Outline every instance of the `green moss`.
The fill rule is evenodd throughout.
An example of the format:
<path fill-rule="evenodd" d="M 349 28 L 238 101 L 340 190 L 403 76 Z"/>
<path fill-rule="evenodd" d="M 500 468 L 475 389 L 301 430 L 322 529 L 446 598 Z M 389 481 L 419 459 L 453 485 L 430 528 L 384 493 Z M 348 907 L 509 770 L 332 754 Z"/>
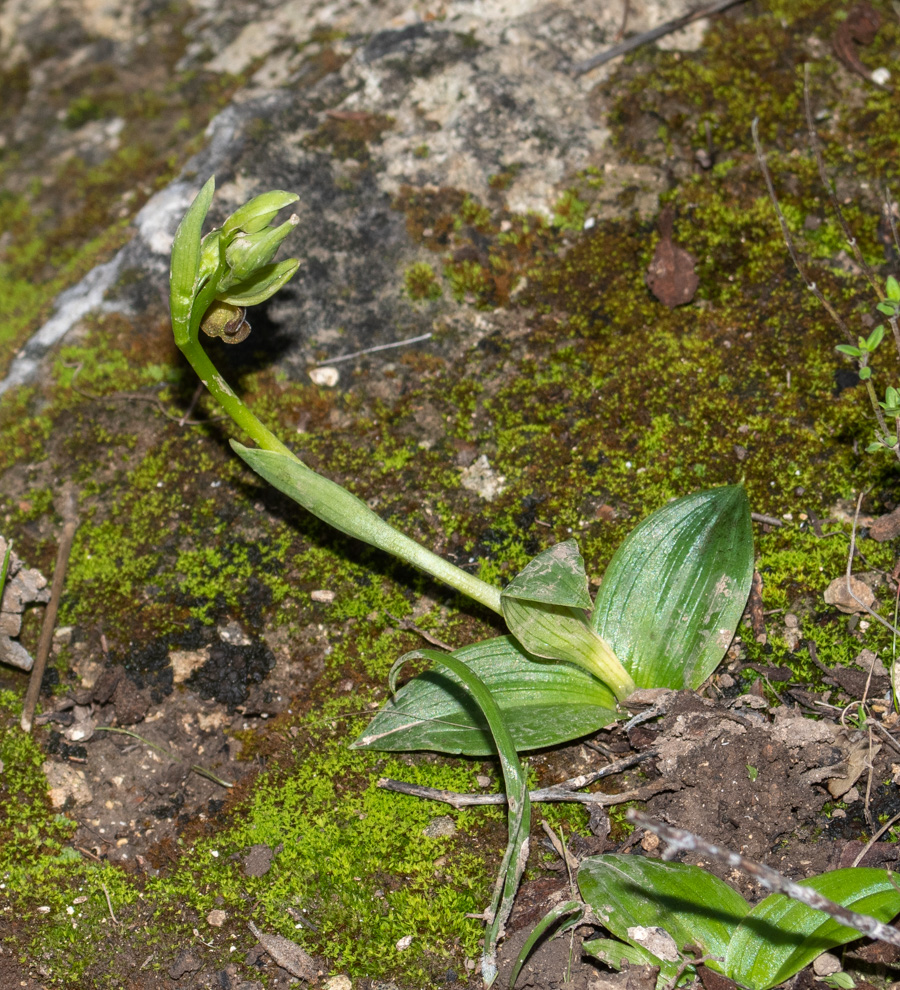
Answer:
<path fill-rule="evenodd" d="M 265 931 L 276 931 L 327 957 L 334 969 L 354 977 L 404 974 L 404 979 L 423 986 L 439 982 L 449 966 L 463 973 L 465 959 L 477 956 L 482 925 L 464 915 L 482 910 L 492 882 L 483 856 L 471 847 L 480 823 L 500 819 L 500 809 L 447 811 L 446 807 L 387 792 L 375 786 L 379 776 L 466 791 L 474 787 L 475 768 L 443 761 L 419 763 L 347 750 L 346 740 L 357 728 L 346 716 L 360 706 L 359 696 L 340 702 L 328 702 L 316 716 L 295 722 L 305 736 L 303 749 L 257 781 L 253 796 L 233 812 L 234 825 L 211 838 L 198 841 L 171 876 L 151 883 L 148 892 L 165 912 L 185 904 L 202 915 L 221 903 L 237 928 L 248 915 Z M 260 878 L 244 876 L 240 855 L 258 842 L 279 850 L 268 873 Z M 455 821 L 458 838 L 426 838 L 422 831 L 434 817 L 448 815 Z M 316 929 L 302 928 L 289 920 L 288 909 L 300 910 Z M 398 949 L 395 943 L 408 934 L 414 937 L 409 949 Z"/>
<path fill-rule="evenodd" d="M 383 134 L 394 126 L 395 120 L 388 115 L 368 114 L 341 115 L 337 113 L 327 118 L 304 142 L 309 148 L 329 149 L 334 157 L 341 161 L 352 159 L 364 164 L 369 163 L 371 156 L 370 145 L 380 143 Z"/>
<path fill-rule="evenodd" d="M 442 294 L 442 288 L 432 266 L 426 262 L 417 262 L 410 266 L 404 274 L 404 282 L 406 294 L 415 301 L 434 301 L 440 298 Z"/>
<path fill-rule="evenodd" d="M 553 225 L 563 230 L 567 230 L 579 233 L 583 228 L 587 214 L 588 204 L 584 200 L 580 199 L 574 191 L 568 189 L 554 206 L 554 214 Z"/>

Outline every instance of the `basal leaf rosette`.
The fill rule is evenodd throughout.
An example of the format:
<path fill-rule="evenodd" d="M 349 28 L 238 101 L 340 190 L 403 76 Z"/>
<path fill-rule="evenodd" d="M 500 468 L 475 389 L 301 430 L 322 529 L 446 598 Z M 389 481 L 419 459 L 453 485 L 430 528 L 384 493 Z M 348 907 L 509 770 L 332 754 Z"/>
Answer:
<path fill-rule="evenodd" d="M 512 635 L 454 652 L 455 656 L 478 665 L 479 674 L 493 693 L 520 750 L 544 747 L 584 736 L 619 718 L 618 704 L 637 687 L 697 688 L 721 661 L 732 639 L 749 593 L 753 564 L 753 543 L 748 500 L 742 486 L 728 486 L 684 496 L 650 515 L 628 537 L 610 561 L 593 608 L 583 560 L 573 540 L 553 546 L 533 559 L 500 594 L 500 608 Z M 489 741 L 446 674 L 428 672 L 407 683 L 378 715 L 354 745 L 378 749 L 428 749 L 482 756 Z"/>

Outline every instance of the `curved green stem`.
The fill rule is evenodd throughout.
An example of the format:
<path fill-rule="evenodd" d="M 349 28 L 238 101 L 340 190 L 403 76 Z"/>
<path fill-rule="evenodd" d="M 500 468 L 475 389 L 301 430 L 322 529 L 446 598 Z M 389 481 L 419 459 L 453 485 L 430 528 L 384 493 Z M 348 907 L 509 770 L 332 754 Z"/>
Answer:
<path fill-rule="evenodd" d="M 234 392 L 218 372 L 199 342 L 192 342 L 181 347 L 182 351 L 207 389 L 236 424 L 248 434 L 260 448 L 285 454 L 299 461 L 295 454 L 288 448 L 269 430 L 260 421 Z"/>
<path fill-rule="evenodd" d="M 180 348 L 206 387 L 233 421 L 253 439 L 260 450 L 254 451 L 235 443 L 235 450 L 257 473 L 327 523 L 340 531 L 377 547 L 408 563 L 412 564 L 463 594 L 501 614 L 500 590 L 452 564 L 385 522 L 364 503 L 345 489 L 309 468 L 267 428 L 259 420 L 227 384 L 197 341 L 191 341 Z M 262 451 L 279 456 L 270 464 Z"/>

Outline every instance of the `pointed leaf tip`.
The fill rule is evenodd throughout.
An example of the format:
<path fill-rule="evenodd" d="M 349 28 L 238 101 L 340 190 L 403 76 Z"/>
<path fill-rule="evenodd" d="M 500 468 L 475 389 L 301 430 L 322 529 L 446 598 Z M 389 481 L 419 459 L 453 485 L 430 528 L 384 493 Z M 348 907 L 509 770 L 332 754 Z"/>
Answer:
<path fill-rule="evenodd" d="M 569 540 L 550 547 L 531 560 L 503 591 L 504 597 L 540 602 L 552 605 L 590 609 L 592 604 L 583 559 L 574 540 Z"/>

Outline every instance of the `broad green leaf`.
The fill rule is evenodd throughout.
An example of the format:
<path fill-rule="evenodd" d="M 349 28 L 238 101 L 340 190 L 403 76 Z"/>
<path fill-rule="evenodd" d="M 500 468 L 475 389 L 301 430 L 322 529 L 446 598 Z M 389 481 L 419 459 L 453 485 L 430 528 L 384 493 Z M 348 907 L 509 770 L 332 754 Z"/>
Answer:
<path fill-rule="evenodd" d="M 568 540 L 547 549 L 531 560 L 503 591 L 505 597 L 584 609 L 591 609 L 592 603 L 588 588 L 588 582 L 583 559 L 574 540 Z"/>
<path fill-rule="evenodd" d="M 768 990 L 798 972 L 823 952 L 859 938 L 861 933 L 839 923 L 824 913 L 780 894 L 773 894 L 764 899 L 748 914 L 733 936 L 726 959 L 726 973 L 735 981 L 751 990 Z M 887 923 L 900 912 L 900 891 L 892 883 L 887 871 L 867 868 L 846 868 L 825 873 L 801 882 L 801 886 L 810 887 L 836 903 Z"/>
<path fill-rule="evenodd" d="M 216 181 L 212 176 L 203 186 L 180 223 L 176 232 L 171 253 L 170 282 L 170 301 L 171 317 L 176 344 L 180 347 L 189 342 L 192 306 L 200 264 L 201 230 L 212 200 Z"/>
<path fill-rule="evenodd" d="M 457 650 L 452 655 L 469 666 L 479 676 L 493 696 L 520 752 L 545 747 L 586 735 L 615 720 L 615 699 L 609 689 L 580 668 L 558 662 L 545 662 L 528 654 L 512 637 L 499 637 Z M 423 673 L 402 687 L 375 717 L 353 747 L 395 751 L 422 749 L 477 756 L 490 755 L 494 752 L 486 721 L 452 673 L 433 670 Z"/>
<path fill-rule="evenodd" d="M 688 944 L 700 945 L 707 955 L 724 960 L 732 935 L 749 910 L 747 903 L 735 890 L 711 874 L 695 866 L 628 855 L 608 854 L 583 860 L 578 872 L 578 885 L 583 897 L 602 924 L 615 936 L 641 949 L 645 948 L 628 936 L 628 929 L 638 926 L 663 928 L 671 935 L 679 949 Z M 709 967 L 724 971 L 721 963 L 710 962 Z"/>
<path fill-rule="evenodd" d="M 748 499 L 742 486 L 727 486 L 688 495 L 654 512 L 629 535 L 612 558 L 600 587 L 592 616 L 592 627 L 606 642 L 639 687 L 697 688 L 719 664 L 731 641 L 749 593 L 753 567 L 753 543 Z"/>

